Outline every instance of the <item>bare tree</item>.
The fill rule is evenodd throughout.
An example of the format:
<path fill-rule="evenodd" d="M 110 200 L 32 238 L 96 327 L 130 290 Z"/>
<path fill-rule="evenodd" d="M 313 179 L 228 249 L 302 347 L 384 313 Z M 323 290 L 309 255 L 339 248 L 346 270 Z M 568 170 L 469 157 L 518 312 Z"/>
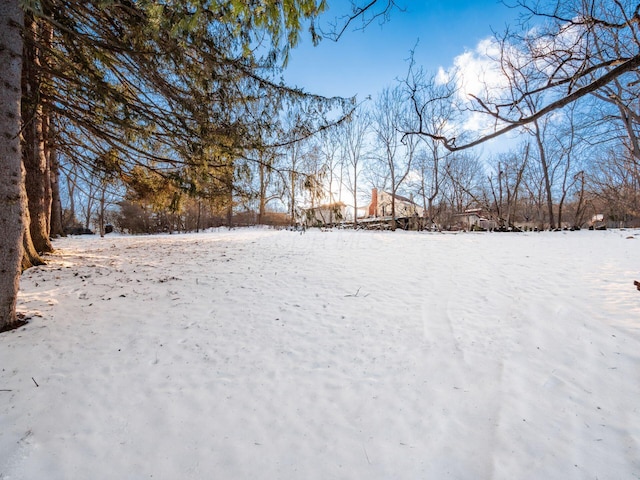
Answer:
<path fill-rule="evenodd" d="M 553 176 L 558 179 L 557 219 L 558 227 L 562 228 L 564 210 L 567 199 L 576 194 L 579 204 L 584 196 L 579 194 L 580 190 L 576 191 L 576 187 L 583 188 L 583 178 L 579 157 L 585 157 L 584 148 L 586 142 L 581 142 L 579 127 L 576 123 L 576 107 L 574 103 L 560 112 L 561 118 L 554 138 L 556 163 L 555 161 Z"/>
<path fill-rule="evenodd" d="M 329 214 L 329 218 L 325 221 L 331 224 L 335 221 L 334 215 L 336 205 L 342 201 L 342 191 L 344 187 L 343 181 L 344 159 L 341 155 L 342 148 L 339 142 L 339 132 L 337 128 L 332 128 L 321 133 L 318 145 L 319 153 L 322 158 L 324 186 L 323 184 L 324 196 L 330 205 Z"/>
<path fill-rule="evenodd" d="M 340 202 L 343 188 L 343 174 L 344 162 L 342 162 L 340 153 L 341 149 L 339 136 L 339 132 L 337 128 L 332 128 L 321 133 L 319 141 L 320 149 L 324 164 L 327 170 L 327 181 L 328 201 L 332 204 L 336 202 Z"/>
<path fill-rule="evenodd" d="M 525 221 L 535 223 L 535 228 L 543 230 L 548 222 L 547 216 L 546 199 L 546 191 L 544 177 L 540 161 L 531 161 L 526 164 L 523 182 L 523 187 L 526 193 L 523 197 L 523 214 Z"/>
<path fill-rule="evenodd" d="M 407 131 L 407 125 L 411 123 L 410 112 L 407 108 L 408 104 L 403 96 L 402 85 L 398 85 L 383 89 L 376 101 L 372 114 L 373 118 L 372 127 L 374 138 L 378 153 L 376 157 L 385 171 L 391 195 L 391 216 L 392 220 L 391 227 L 394 231 L 396 227 L 396 215 L 395 200 L 400 188 L 411 171 L 420 140 L 419 136 L 409 135 L 403 135 L 403 131 Z"/>
<path fill-rule="evenodd" d="M 503 84 L 500 92 L 501 102 L 511 101 L 510 112 L 521 117 L 531 116 L 545 100 L 543 92 L 535 92 L 537 84 L 545 78 L 541 73 L 541 68 L 537 61 L 533 61 L 503 38 L 499 50 L 500 78 Z M 520 129 L 533 137 L 537 152 L 537 156 L 544 183 L 548 221 L 551 229 L 555 228 L 555 220 L 553 196 L 553 175 L 552 160 L 549 156 L 548 143 L 550 132 L 554 127 L 550 117 L 540 117 L 522 125 Z M 475 100 L 481 105 L 486 106 L 486 101 L 476 96 Z M 500 107 L 493 112 L 500 116 Z M 486 86 L 487 96 L 491 94 Z"/>
<path fill-rule="evenodd" d="M 638 226 L 640 217 L 640 186 L 634 169 L 636 165 L 635 160 L 624 147 L 616 150 L 612 149 L 601 152 L 598 158 L 592 164 L 588 176 L 588 187 L 597 213 L 604 213 L 609 220 L 620 226 Z"/>
<path fill-rule="evenodd" d="M 552 170 L 550 166 L 550 161 L 547 154 L 547 148 L 545 142 L 545 135 L 549 126 L 549 118 L 542 118 L 544 119 L 535 120 L 528 129 L 533 137 L 538 151 L 538 160 L 542 174 L 545 196 L 549 226 L 552 231 L 555 227 L 555 220 L 552 187 Z"/>
<path fill-rule="evenodd" d="M 345 163 L 347 167 L 347 180 L 346 185 L 353 197 L 354 218 L 353 219 L 355 226 L 358 222 L 358 209 L 359 179 L 361 172 L 363 162 L 366 154 L 365 150 L 367 137 L 371 123 L 371 118 L 369 113 L 361 104 L 357 110 L 353 112 L 349 120 L 342 124 L 340 132 L 342 139 L 342 143 L 344 150 Z"/>
<path fill-rule="evenodd" d="M 460 152 L 448 157 L 444 169 L 446 180 L 442 187 L 444 197 L 448 201 L 451 214 L 462 213 L 475 204 L 482 204 L 483 180 L 485 177 L 484 167 L 478 158 L 469 152 Z"/>
<path fill-rule="evenodd" d="M 288 112 L 284 122 L 284 130 L 292 141 L 287 141 L 283 147 L 284 151 L 283 161 L 285 162 L 285 166 L 282 171 L 287 173 L 286 188 L 288 196 L 288 210 L 291 226 L 296 223 L 297 194 L 303 189 L 304 177 L 302 174 L 302 162 L 308 143 L 308 139 L 300 130 L 302 112 L 293 110 Z"/>
<path fill-rule="evenodd" d="M 456 93 L 455 79 L 453 75 L 448 78 L 441 78 L 434 74 L 427 75 L 422 69 L 416 69 L 412 56 L 411 64 L 404 87 L 408 95 L 411 120 L 403 126 L 405 131 L 423 131 L 430 132 L 430 136 L 422 136 L 426 147 L 426 152 L 417 157 L 416 167 L 420 175 L 419 189 L 430 223 L 434 224 L 434 202 L 440 193 L 441 185 L 444 177 L 441 172 L 443 163 L 449 153 L 437 138 L 448 136 L 451 128 L 450 124 L 455 115 L 454 97 Z"/>
<path fill-rule="evenodd" d="M 318 143 L 310 143 L 305 151 L 302 161 L 302 170 L 304 171 L 302 183 L 302 192 L 305 199 L 304 203 L 309 205 L 312 209 L 318 206 L 327 198 L 326 182 L 329 176 L 329 168 L 325 162 L 324 156 Z"/>
<path fill-rule="evenodd" d="M 488 178 L 489 185 L 499 224 L 503 228 L 508 228 L 513 227 L 525 170 L 529 160 L 530 144 L 528 141 L 518 151 L 514 151 L 499 155 L 493 167 L 493 171 Z"/>

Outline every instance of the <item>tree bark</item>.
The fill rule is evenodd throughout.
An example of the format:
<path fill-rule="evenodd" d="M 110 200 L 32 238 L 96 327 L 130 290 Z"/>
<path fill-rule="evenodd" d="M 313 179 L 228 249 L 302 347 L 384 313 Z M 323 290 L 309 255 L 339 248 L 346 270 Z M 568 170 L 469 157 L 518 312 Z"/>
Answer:
<path fill-rule="evenodd" d="M 22 238 L 23 252 L 21 264 L 21 270 L 24 271 L 31 267 L 45 264 L 35 247 L 31 236 L 31 232 L 29 227 L 30 223 L 30 212 L 29 214 L 27 195 L 26 188 L 24 180 L 21 186 L 22 194 L 26 201 L 24 210 L 23 211 L 23 225 L 25 225 Z M 23 179 L 26 177 L 24 166 L 22 164 L 22 175 Z"/>
<path fill-rule="evenodd" d="M 0 4 L 0 77 L 0 264 L 0 330 L 11 328 L 17 324 L 16 305 L 22 255 L 22 239 L 25 226 L 23 222 L 23 212 L 26 207 L 26 199 L 21 188 L 24 182 L 21 161 L 21 146 L 20 142 L 22 49 L 23 43 L 21 32 L 23 16 L 19 0 L 3 0 Z"/>

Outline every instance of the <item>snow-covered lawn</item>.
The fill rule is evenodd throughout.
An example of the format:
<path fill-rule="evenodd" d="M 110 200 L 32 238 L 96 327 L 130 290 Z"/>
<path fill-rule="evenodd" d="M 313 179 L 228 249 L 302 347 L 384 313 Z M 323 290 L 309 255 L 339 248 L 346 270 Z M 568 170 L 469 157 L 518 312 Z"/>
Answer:
<path fill-rule="evenodd" d="M 0 479 L 470 479 L 640 479 L 640 294 L 632 283 L 640 278 L 640 230 L 627 230 L 510 234 L 457 234 L 343 231 L 299 233 L 258 228 L 185 235 L 58 239 L 48 265 L 27 271 L 22 278 L 18 309 L 32 317 L 27 327 L 0 335 Z"/>

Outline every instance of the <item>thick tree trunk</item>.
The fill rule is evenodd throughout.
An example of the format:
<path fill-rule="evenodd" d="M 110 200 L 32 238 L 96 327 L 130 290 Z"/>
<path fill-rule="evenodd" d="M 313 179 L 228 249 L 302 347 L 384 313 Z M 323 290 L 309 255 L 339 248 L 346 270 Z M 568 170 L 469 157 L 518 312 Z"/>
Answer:
<path fill-rule="evenodd" d="M 44 265 L 45 263 L 40 256 L 36 250 L 32 241 L 29 229 L 25 228 L 23 236 L 23 253 L 21 263 L 21 270 L 23 271 L 28 269 L 34 266 Z M 28 208 L 25 208 L 25 219 L 28 219 Z M 24 224 L 28 226 L 28 221 L 25 221 Z"/>
<path fill-rule="evenodd" d="M 23 271 L 34 266 L 42 265 L 45 263 L 40 256 L 34 245 L 31 235 L 31 232 L 29 227 L 30 223 L 30 215 L 28 207 L 28 201 L 27 201 L 23 210 L 23 223 L 26 227 L 23 232 L 23 237 L 22 241 L 23 247 L 23 252 L 21 264 L 21 269 Z M 22 196 L 27 199 L 26 187 L 24 181 L 21 186 Z M 22 175 L 24 179 L 26 176 L 24 166 L 22 166 Z"/>
<path fill-rule="evenodd" d="M 37 33 L 37 24 L 29 14 L 25 19 L 25 36 L 23 62 L 23 102 L 22 106 L 23 120 L 23 134 L 24 138 L 23 151 L 24 164 L 26 171 L 25 183 L 27 192 L 30 221 L 29 227 L 34 245 L 38 252 L 49 252 L 53 251 L 49 236 L 49 217 L 51 209 L 50 179 L 48 169 L 48 164 L 45 152 L 45 133 L 46 126 L 41 102 L 38 52 L 34 44 Z"/>
<path fill-rule="evenodd" d="M 21 188 L 24 182 L 21 161 L 21 147 L 20 143 L 22 46 L 21 30 L 23 23 L 23 15 L 19 0 L 1 0 L 0 5 L 0 78 L 0 256 L 0 330 L 11 328 L 17 324 L 16 306 L 22 255 L 22 241 L 24 228 L 23 213 L 26 207 L 26 199 Z"/>

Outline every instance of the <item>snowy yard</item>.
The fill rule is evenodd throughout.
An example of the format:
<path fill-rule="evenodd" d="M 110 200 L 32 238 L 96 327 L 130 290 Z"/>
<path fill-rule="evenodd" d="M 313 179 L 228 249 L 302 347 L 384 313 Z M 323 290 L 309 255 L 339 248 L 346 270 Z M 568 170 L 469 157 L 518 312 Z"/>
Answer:
<path fill-rule="evenodd" d="M 632 284 L 640 278 L 640 230 L 625 230 L 511 234 L 458 234 L 344 231 L 299 233 L 258 228 L 197 234 L 138 237 L 76 237 L 57 240 L 47 266 L 29 270 L 22 276 L 18 310 L 32 317 L 27 327 L 0 335 L 0 479 L 455 479 L 640 479 L 640 293 Z"/>

